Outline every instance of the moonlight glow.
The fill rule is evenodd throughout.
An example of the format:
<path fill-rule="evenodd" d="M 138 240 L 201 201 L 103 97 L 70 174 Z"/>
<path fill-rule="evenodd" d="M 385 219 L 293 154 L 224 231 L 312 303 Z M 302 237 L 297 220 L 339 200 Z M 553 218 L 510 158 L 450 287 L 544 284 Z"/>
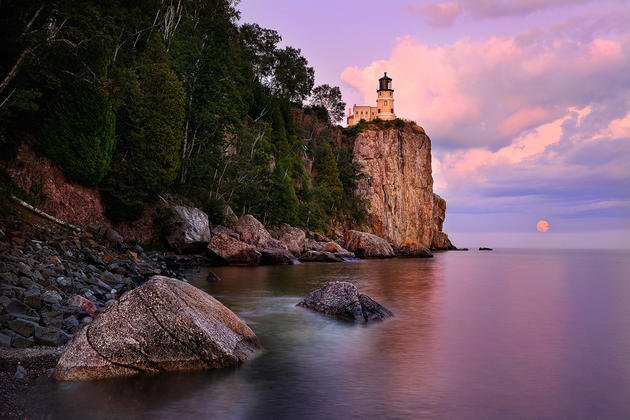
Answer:
<path fill-rule="evenodd" d="M 550 226 L 549 225 L 548 221 L 544 220 L 539 220 L 536 225 L 536 228 L 538 232 L 544 233 L 548 231 Z"/>

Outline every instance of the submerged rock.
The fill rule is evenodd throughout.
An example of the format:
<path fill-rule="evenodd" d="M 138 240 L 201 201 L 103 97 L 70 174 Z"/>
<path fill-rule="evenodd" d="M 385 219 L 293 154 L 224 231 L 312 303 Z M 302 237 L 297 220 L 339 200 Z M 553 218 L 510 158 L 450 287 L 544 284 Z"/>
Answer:
<path fill-rule="evenodd" d="M 236 365 L 252 357 L 261 347 L 257 337 L 251 329 L 231 311 L 209 295 L 187 283 L 162 276 L 156 276 L 140 287 L 129 292 L 80 331 L 67 346 L 56 367 L 54 377 L 60 380 L 92 380 L 166 371 L 185 371 L 227 367 Z"/>
<path fill-rule="evenodd" d="M 332 317 L 349 320 L 368 322 L 374 320 L 378 320 L 393 316 L 393 313 L 378 303 L 367 296 L 359 293 L 356 287 L 351 282 L 328 282 L 325 286 L 312 292 L 303 300 L 296 305 L 305 307 Z"/>
<path fill-rule="evenodd" d="M 353 230 L 348 231 L 347 245 L 347 249 L 355 254 L 358 258 L 390 258 L 395 256 L 395 253 L 391 245 L 384 239 L 372 234 Z"/>

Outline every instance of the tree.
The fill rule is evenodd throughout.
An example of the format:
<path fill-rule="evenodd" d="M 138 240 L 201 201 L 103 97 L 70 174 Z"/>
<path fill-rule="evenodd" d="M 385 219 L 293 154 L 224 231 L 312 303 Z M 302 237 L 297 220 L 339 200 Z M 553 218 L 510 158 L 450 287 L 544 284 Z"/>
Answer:
<path fill-rule="evenodd" d="M 115 143 L 115 117 L 108 99 L 102 91 L 96 89 L 90 84 L 76 80 L 71 82 L 64 92 L 58 95 L 45 110 L 44 122 L 38 140 L 39 148 L 56 163 L 62 166 L 65 172 L 71 180 L 87 185 L 94 185 L 100 182 L 109 170 Z"/>
<path fill-rule="evenodd" d="M 125 111 L 126 122 L 119 132 L 121 144 L 116 153 L 116 162 L 102 189 L 108 205 L 108 214 L 113 220 L 132 219 L 139 217 L 145 204 L 155 199 L 157 194 L 172 185 L 178 174 L 181 161 L 179 154 L 183 135 L 184 109 L 185 100 L 183 87 L 172 68 L 162 40 L 157 34 L 153 34 L 143 55 L 137 77 L 138 86 L 134 102 L 121 109 Z"/>
<path fill-rule="evenodd" d="M 321 85 L 314 88 L 311 94 L 310 103 L 313 106 L 323 107 L 327 111 L 330 118 L 333 123 L 338 123 L 342 121 L 345 114 L 346 103 L 342 101 L 342 96 L 339 86 L 332 87 L 327 84 Z"/>
<path fill-rule="evenodd" d="M 291 47 L 287 47 L 276 51 L 276 57 L 277 63 L 274 72 L 274 90 L 279 97 L 291 102 L 300 104 L 309 96 L 314 84 L 314 69 L 308 66 L 308 61 L 301 54 L 301 50 Z"/>

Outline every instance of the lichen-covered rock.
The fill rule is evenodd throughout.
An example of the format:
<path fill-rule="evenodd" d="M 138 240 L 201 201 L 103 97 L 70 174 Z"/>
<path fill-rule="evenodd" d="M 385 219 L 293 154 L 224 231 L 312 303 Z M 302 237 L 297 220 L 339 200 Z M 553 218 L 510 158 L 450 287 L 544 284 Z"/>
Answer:
<path fill-rule="evenodd" d="M 325 286 L 310 293 L 305 299 L 298 303 L 298 306 L 305 307 L 335 318 L 365 322 L 375 320 L 381 319 L 393 316 L 393 313 L 367 296 L 359 293 L 356 287 L 352 283 L 335 281 L 328 283 Z"/>
<path fill-rule="evenodd" d="M 422 128 L 412 123 L 407 123 L 401 127 L 384 129 L 377 126 L 369 127 L 357 135 L 354 143 L 353 160 L 361 169 L 363 176 L 358 182 L 357 194 L 366 199 L 368 206 L 368 225 L 370 233 L 386 239 L 397 249 L 402 249 L 406 255 L 425 255 L 426 250 L 431 247 L 434 234 L 434 201 L 431 159 L 431 141 Z"/>
<path fill-rule="evenodd" d="M 181 253 L 193 252 L 204 248 L 210 240 L 210 236 L 211 238 L 208 216 L 198 208 L 182 206 L 175 206 L 172 208 L 175 219 L 173 232 L 167 236 L 167 242 L 176 252 Z"/>
<path fill-rule="evenodd" d="M 395 253 L 391 245 L 384 239 L 369 233 L 352 230 L 348 231 L 347 246 L 348 250 L 352 252 L 359 258 L 390 258 L 395 256 Z"/>
<path fill-rule="evenodd" d="M 255 247 L 231 236 L 226 234 L 219 234 L 214 236 L 213 236 L 208 244 L 208 250 L 212 255 L 217 257 L 224 263 L 230 265 L 259 265 L 261 258 L 261 253 L 257 251 Z"/>
<path fill-rule="evenodd" d="M 129 292 L 80 331 L 67 346 L 56 367 L 54 377 L 60 380 L 93 380 L 119 376 L 125 376 L 166 371 L 183 371 L 230 367 L 249 359 L 260 349 L 260 343 L 252 330 L 231 311 L 209 295 L 187 283 L 162 276 L 155 276 L 142 286 Z"/>

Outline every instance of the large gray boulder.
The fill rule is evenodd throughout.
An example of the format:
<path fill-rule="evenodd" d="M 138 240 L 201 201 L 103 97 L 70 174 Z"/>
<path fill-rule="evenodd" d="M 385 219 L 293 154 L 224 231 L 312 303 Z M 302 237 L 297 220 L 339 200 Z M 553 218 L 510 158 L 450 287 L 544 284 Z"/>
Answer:
<path fill-rule="evenodd" d="M 305 307 L 332 317 L 340 319 L 359 321 L 366 322 L 374 320 L 378 320 L 393 316 L 393 313 L 364 294 L 359 294 L 357 288 L 351 282 L 328 282 L 325 286 L 310 293 L 305 299 L 298 303 L 298 306 Z"/>
<path fill-rule="evenodd" d="M 67 346 L 56 367 L 54 377 L 60 380 L 90 380 L 168 371 L 184 371 L 222 368 L 237 365 L 255 355 L 261 347 L 255 333 L 231 311 L 209 295 L 187 283 L 162 276 L 155 276 L 144 285 L 127 293 L 80 331 Z"/>
<path fill-rule="evenodd" d="M 239 240 L 234 237 L 224 233 L 220 233 L 220 234 L 213 236 L 208 245 L 208 249 L 211 255 L 219 258 L 224 263 L 228 265 L 259 265 L 262 255 L 254 246 Z"/>
<path fill-rule="evenodd" d="M 198 208 L 181 206 L 176 206 L 172 207 L 174 218 L 174 230 L 167 238 L 168 243 L 176 252 L 181 253 L 194 252 L 204 248 L 210 240 L 211 235 L 210 230 L 208 216 Z"/>
<path fill-rule="evenodd" d="M 347 249 L 355 254 L 358 258 L 390 258 L 395 256 L 395 253 L 391 245 L 384 239 L 372 234 L 354 230 L 350 230 L 346 241 Z"/>

